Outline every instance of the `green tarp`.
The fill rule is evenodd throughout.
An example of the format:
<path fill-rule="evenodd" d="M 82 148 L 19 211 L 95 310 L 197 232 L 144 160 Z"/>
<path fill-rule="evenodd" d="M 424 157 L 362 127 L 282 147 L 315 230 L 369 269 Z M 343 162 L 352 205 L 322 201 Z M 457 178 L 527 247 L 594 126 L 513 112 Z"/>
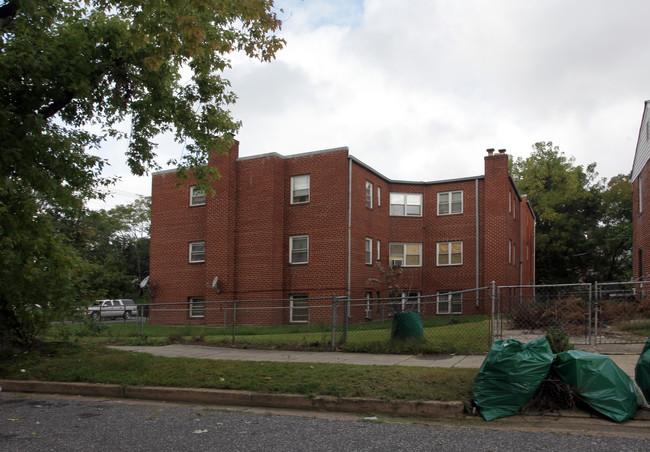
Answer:
<path fill-rule="evenodd" d="M 624 372 L 607 356 L 574 350 L 556 354 L 553 368 L 559 377 L 577 391 L 585 402 L 594 409 L 609 418 L 617 422 L 622 422 L 632 417 L 636 412 L 640 398 L 632 379 Z"/>
<path fill-rule="evenodd" d="M 398 313 L 394 315 L 392 325 L 391 338 L 397 338 L 401 339 L 412 338 L 424 338 L 423 327 L 420 316 L 418 312 L 405 312 L 403 313 Z"/>
<path fill-rule="evenodd" d="M 516 414 L 531 400 L 535 392 L 549 373 L 554 357 L 546 338 L 538 338 L 526 344 L 511 338 L 498 340 L 494 342 L 475 379 L 473 390 L 473 399 L 484 419 L 491 420 Z"/>
<path fill-rule="evenodd" d="M 647 401 L 650 401 L 650 339 L 648 339 L 639 358 L 635 367 L 635 381 L 643 393 Z"/>

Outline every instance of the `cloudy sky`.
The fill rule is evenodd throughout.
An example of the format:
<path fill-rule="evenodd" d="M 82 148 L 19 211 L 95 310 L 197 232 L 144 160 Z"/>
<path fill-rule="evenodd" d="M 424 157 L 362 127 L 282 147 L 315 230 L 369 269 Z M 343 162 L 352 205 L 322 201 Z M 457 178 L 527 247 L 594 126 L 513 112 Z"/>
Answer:
<path fill-rule="evenodd" d="M 240 157 L 275 152 L 286 155 L 347 146 L 351 154 L 392 180 L 428 181 L 482 175 L 485 148 L 504 148 L 515 157 L 527 157 L 536 141 L 551 141 L 581 166 L 596 162 L 599 174 L 606 178 L 630 172 L 645 99 L 650 99 L 650 36 L 647 25 L 650 14 L 650 0 L 285 0 L 276 2 L 283 25 L 281 36 L 288 42 L 272 63 L 259 63 L 234 54 L 232 58 L 233 68 L 226 73 L 239 100 L 230 110 L 243 124 L 236 138 L 240 141 Z M 132 202 L 134 194 L 150 195 L 151 177 L 134 178 L 123 163 L 127 142 L 107 144 L 104 151 L 112 166 L 107 174 L 120 174 L 123 180 L 115 186 L 112 204 Z M 158 152 L 160 165 L 183 154 L 182 146 L 162 138 Z M 92 202 L 94 208 L 111 206 Z"/>

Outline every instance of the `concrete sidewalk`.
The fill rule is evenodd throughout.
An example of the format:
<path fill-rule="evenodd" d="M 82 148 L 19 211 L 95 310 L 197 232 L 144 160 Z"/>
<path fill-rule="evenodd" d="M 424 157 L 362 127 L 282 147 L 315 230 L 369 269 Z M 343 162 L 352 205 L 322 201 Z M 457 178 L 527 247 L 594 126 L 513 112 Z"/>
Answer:
<path fill-rule="evenodd" d="M 351 364 L 363 365 L 408 366 L 451 368 L 479 368 L 485 359 L 485 355 L 409 355 L 327 352 L 317 352 L 282 350 L 242 349 L 226 347 L 174 344 L 165 346 L 111 346 L 115 349 L 147 353 L 158 356 L 169 357 L 182 357 L 202 359 L 252 361 L 320 363 Z M 607 355 L 624 371 L 634 379 L 634 368 L 644 344 L 608 344 L 610 345 L 588 346 L 576 345 L 576 349 Z"/>

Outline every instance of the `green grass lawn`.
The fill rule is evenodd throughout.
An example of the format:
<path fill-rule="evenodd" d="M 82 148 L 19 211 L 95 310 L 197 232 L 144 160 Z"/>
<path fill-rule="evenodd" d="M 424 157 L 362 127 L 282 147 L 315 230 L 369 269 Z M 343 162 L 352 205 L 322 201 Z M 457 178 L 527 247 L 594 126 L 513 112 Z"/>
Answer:
<path fill-rule="evenodd" d="M 337 327 L 336 341 L 342 351 L 381 353 L 398 353 L 471 354 L 484 353 L 489 350 L 489 320 L 484 316 L 453 317 L 453 324 L 448 317 L 434 317 L 422 319 L 424 338 L 420 340 L 409 340 L 391 339 L 391 321 L 378 321 L 361 324 L 349 325 L 346 342 L 342 344 L 343 328 Z M 170 326 L 130 323 L 103 323 L 92 321 L 77 324 L 52 326 L 46 337 L 51 340 L 74 340 L 88 344 L 159 345 L 177 342 L 233 343 L 233 327 Z M 315 349 L 329 349 L 332 337 L 330 325 L 287 325 L 266 327 L 236 326 L 235 343 L 243 345 L 260 346 L 277 348 L 308 347 Z"/>
<path fill-rule="evenodd" d="M 0 378 L 11 379 L 29 379 L 53 381 L 98 383 L 143 386 L 189 387 L 252 391 L 263 393 L 282 393 L 314 396 L 319 395 L 374 398 L 386 400 L 409 400 L 470 401 L 476 369 L 452 369 L 387 366 L 362 366 L 358 365 L 222 361 L 181 358 L 163 358 L 140 353 L 113 350 L 97 345 L 83 345 L 64 342 L 49 342 L 34 350 L 15 354 L 7 353 L 0 356 Z"/>

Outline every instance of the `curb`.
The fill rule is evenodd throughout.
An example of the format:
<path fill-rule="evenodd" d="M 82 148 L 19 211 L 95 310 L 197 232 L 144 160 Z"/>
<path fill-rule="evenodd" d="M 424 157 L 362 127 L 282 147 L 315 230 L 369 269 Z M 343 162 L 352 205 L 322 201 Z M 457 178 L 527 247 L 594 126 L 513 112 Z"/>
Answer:
<path fill-rule="evenodd" d="M 110 384 L 70 383 L 27 380 L 0 380 L 2 391 L 44 393 L 134 399 L 222 405 L 248 406 L 334 412 L 365 413 L 444 419 L 457 419 L 464 415 L 465 408 L 463 403 L 458 401 L 447 402 L 431 401 L 385 401 L 377 399 L 357 398 L 341 398 L 326 396 L 313 397 L 290 394 L 264 394 L 251 392 L 211 389 L 125 386 Z"/>

